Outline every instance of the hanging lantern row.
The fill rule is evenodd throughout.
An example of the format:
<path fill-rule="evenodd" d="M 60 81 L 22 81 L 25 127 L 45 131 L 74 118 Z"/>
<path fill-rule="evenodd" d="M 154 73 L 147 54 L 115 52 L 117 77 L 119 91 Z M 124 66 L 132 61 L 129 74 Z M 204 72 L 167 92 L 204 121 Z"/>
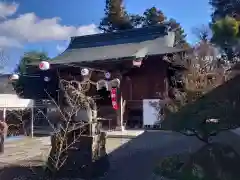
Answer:
<path fill-rule="evenodd" d="M 106 88 L 107 91 L 109 91 L 113 88 L 119 88 L 120 86 L 120 81 L 117 77 L 116 79 L 110 80 L 111 81 L 105 80 L 103 79 L 98 81 L 96 84 L 97 91 L 103 89 L 101 88 Z"/>
<path fill-rule="evenodd" d="M 39 69 L 43 71 L 49 70 L 50 68 L 50 63 L 46 61 L 41 61 L 39 64 Z M 81 71 L 81 75 L 84 76 L 88 76 L 89 74 L 89 69 L 85 68 L 84 67 Z M 111 77 L 111 75 L 108 71 L 107 73 L 106 71 L 105 76 L 106 79 L 110 79 Z"/>
<path fill-rule="evenodd" d="M 41 61 L 39 64 L 39 69 L 43 71 L 49 70 L 50 68 L 50 63 L 46 61 Z M 81 71 L 81 75 L 84 76 L 88 76 L 89 74 L 89 69 L 85 68 L 84 67 Z M 10 78 L 10 80 L 17 80 L 19 79 L 19 75 L 17 74 L 13 74 Z M 105 78 L 108 79 L 110 79 L 111 75 L 109 72 L 106 72 L 105 74 Z M 49 77 L 44 77 L 44 81 L 48 82 L 50 79 Z"/>
<path fill-rule="evenodd" d="M 109 91 L 110 89 L 111 93 L 111 98 L 113 109 L 117 110 L 119 107 L 118 108 L 117 93 L 117 89 L 118 89 L 120 85 L 120 81 L 119 79 L 115 79 L 111 81 L 103 80 L 101 80 L 97 82 L 97 90 L 99 90 L 103 88 L 104 87 Z M 50 69 L 50 63 L 46 61 L 41 61 L 39 64 L 39 69 L 43 71 L 46 71 Z M 85 68 L 81 69 L 81 75 L 84 76 L 88 76 L 89 74 L 89 69 Z M 18 74 L 14 74 L 9 78 L 14 81 L 19 79 L 19 75 Z M 111 74 L 108 72 L 107 72 L 104 74 L 106 79 L 110 79 L 111 78 Z M 50 80 L 50 78 L 46 76 L 45 75 L 44 80 L 45 82 L 49 82 Z"/>

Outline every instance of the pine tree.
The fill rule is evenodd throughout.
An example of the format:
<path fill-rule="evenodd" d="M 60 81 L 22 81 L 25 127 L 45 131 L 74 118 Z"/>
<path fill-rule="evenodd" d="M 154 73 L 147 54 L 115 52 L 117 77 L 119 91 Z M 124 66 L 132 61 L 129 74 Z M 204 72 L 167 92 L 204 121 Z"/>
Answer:
<path fill-rule="evenodd" d="M 175 20 L 171 18 L 168 21 L 167 18 L 162 11 L 153 6 L 153 7 L 146 9 L 144 13 L 143 12 L 143 17 L 142 21 L 143 21 L 142 25 L 143 27 L 155 25 L 160 24 L 166 23 L 164 24 L 169 24 L 170 28 L 174 30 L 175 32 L 175 41 L 174 45 L 175 47 L 184 48 L 188 48 L 189 46 L 187 42 L 186 41 L 186 35 L 183 29 L 179 23 Z"/>
<path fill-rule="evenodd" d="M 178 23 L 175 19 L 171 18 L 167 21 L 167 22 L 171 28 L 171 29 L 175 31 L 175 39 L 174 46 L 180 48 L 188 48 L 191 46 L 187 43 L 186 39 L 186 35 L 183 28 L 181 27 L 180 23 Z"/>
<path fill-rule="evenodd" d="M 180 25 L 180 24 L 175 21 L 177 20 L 171 19 L 167 20 L 167 18 L 162 11 L 157 8 L 154 6 L 145 10 L 143 14 L 144 15 L 129 14 L 125 9 L 123 5 L 123 0 L 106 0 L 105 13 L 105 15 L 102 19 L 99 26 L 99 29 L 106 33 L 107 32 L 115 32 L 120 30 L 124 30 L 142 27 L 145 27 L 164 23 L 170 25 L 171 29 L 175 29 L 174 30 L 176 34 L 175 46 L 180 48 L 189 47 L 188 43 L 186 41 L 186 35 L 183 29 Z"/>
<path fill-rule="evenodd" d="M 143 26 L 149 26 L 158 24 L 163 23 L 166 19 L 166 18 L 162 11 L 157 9 L 156 7 L 152 7 L 150 8 L 145 10 L 144 14 L 143 15 Z"/>
<path fill-rule="evenodd" d="M 30 52 L 25 52 L 23 56 L 24 57 L 21 57 L 20 61 L 15 71 L 18 73 L 23 74 L 26 72 L 26 66 L 31 63 L 35 62 L 39 62 L 43 60 L 49 60 L 49 59 L 48 55 L 44 52 L 32 51 L 28 51 Z"/>
<path fill-rule="evenodd" d="M 227 16 L 237 18 L 239 21 L 240 15 L 240 1 L 238 0 L 210 0 L 209 3 L 213 8 L 212 19 L 213 23 L 214 22 L 218 20 L 226 17 Z"/>
<path fill-rule="evenodd" d="M 120 30 L 132 29 L 133 27 L 132 23 L 131 22 L 130 17 L 124 8 L 122 0 L 106 0 L 105 12 L 105 16 L 102 19 L 98 28 L 104 32 L 114 32 Z"/>
<path fill-rule="evenodd" d="M 234 50 L 239 49 L 239 37 L 240 7 L 240 1 L 238 0 L 210 0 L 209 2 L 213 9 L 212 17 L 212 21 L 210 25 L 213 32 L 212 42 L 219 46 L 226 54 L 228 58 L 229 61 L 232 61 L 233 57 L 240 53 Z"/>

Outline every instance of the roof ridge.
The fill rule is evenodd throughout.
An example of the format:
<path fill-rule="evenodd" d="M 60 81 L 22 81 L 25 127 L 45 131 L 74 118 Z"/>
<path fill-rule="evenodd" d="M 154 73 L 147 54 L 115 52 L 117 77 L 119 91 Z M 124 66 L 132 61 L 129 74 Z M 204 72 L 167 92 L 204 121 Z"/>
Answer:
<path fill-rule="evenodd" d="M 147 30 L 152 29 L 166 28 L 167 31 L 169 27 L 169 25 L 167 24 L 157 24 L 155 25 L 149 26 L 138 28 L 134 28 L 126 30 L 120 30 L 116 32 L 112 32 L 102 33 L 93 34 L 81 36 L 72 36 L 71 39 L 79 38 L 84 37 L 88 37 L 101 36 L 116 35 L 122 34 L 130 32 L 134 32 L 145 29 Z"/>
<path fill-rule="evenodd" d="M 101 46 L 106 44 L 119 44 L 123 43 L 124 44 L 128 42 L 129 41 L 143 41 L 151 39 L 155 39 L 156 37 L 161 36 L 167 35 L 170 30 L 169 29 L 167 25 L 163 24 L 159 24 L 159 25 L 150 26 L 142 28 L 138 28 L 127 30 L 109 33 L 102 33 L 84 36 L 80 36 L 72 37 L 68 47 L 67 49 L 72 49 L 85 47 L 89 47 L 93 46 L 93 47 L 97 46 Z"/>

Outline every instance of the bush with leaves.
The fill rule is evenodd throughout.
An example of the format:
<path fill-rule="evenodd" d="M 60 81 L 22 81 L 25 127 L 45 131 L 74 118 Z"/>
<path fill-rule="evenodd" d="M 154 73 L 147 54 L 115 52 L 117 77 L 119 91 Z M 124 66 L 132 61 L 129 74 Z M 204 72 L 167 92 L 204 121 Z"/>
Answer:
<path fill-rule="evenodd" d="M 193 153 L 188 153 L 175 155 L 164 158 L 155 168 L 154 174 L 159 177 L 163 177 L 168 179 L 187 180 L 208 180 L 212 179 L 217 180 L 235 180 L 239 179 L 240 175 L 239 171 L 237 167 L 239 166 L 240 162 L 240 156 L 231 146 L 215 143 L 212 144 L 203 146 L 203 147 Z"/>

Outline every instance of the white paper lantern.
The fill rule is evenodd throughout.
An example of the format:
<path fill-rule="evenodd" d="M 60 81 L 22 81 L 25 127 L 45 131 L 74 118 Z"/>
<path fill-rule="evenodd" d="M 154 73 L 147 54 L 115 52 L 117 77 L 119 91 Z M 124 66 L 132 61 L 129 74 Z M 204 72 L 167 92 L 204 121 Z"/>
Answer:
<path fill-rule="evenodd" d="M 112 78 L 111 77 L 111 74 L 108 72 L 105 73 L 105 78 L 108 79 Z"/>
<path fill-rule="evenodd" d="M 84 76 L 90 75 L 89 74 L 89 70 L 87 68 L 83 68 L 81 71 L 81 75 Z"/>
<path fill-rule="evenodd" d="M 102 88 L 106 88 L 107 91 L 108 89 L 108 82 L 105 80 L 99 80 L 96 85 L 97 91 L 101 90 Z"/>
<path fill-rule="evenodd" d="M 18 80 L 19 79 L 19 75 L 18 74 L 14 74 L 9 78 L 12 80 Z"/>
<path fill-rule="evenodd" d="M 39 69 L 45 71 L 50 69 L 50 63 L 46 61 L 41 61 L 39 65 Z"/>
<path fill-rule="evenodd" d="M 117 77 L 115 80 L 114 78 L 111 82 L 110 80 L 111 88 L 121 87 L 120 86 L 120 81 Z"/>
<path fill-rule="evenodd" d="M 50 80 L 50 78 L 46 76 L 45 78 L 44 76 L 44 81 L 47 82 L 51 81 Z"/>
<path fill-rule="evenodd" d="M 163 59 L 164 61 L 168 61 L 169 60 L 167 56 L 163 56 Z"/>

